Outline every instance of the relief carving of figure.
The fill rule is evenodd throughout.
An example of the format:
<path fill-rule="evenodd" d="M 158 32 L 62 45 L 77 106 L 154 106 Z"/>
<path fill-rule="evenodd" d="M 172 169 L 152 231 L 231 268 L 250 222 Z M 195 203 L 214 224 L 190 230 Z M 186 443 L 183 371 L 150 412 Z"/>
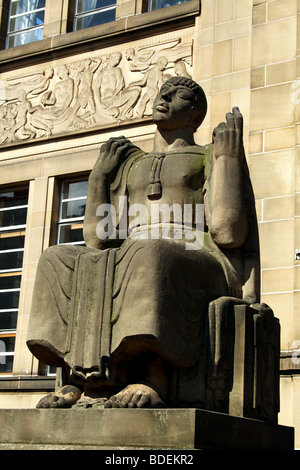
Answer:
<path fill-rule="evenodd" d="M 180 60 L 180 61 L 174 63 L 174 71 L 177 76 L 187 77 L 188 78 L 192 78 L 190 74 L 187 72 L 186 65 L 184 61 Z"/>
<path fill-rule="evenodd" d="M 155 52 L 155 50 L 151 49 L 150 50 L 146 49 L 141 49 L 137 51 L 134 50 L 134 48 L 130 48 L 125 52 L 125 56 L 129 64 L 129 67 L 131 71 L 143 71 L 148 69 L 151 64 L 151 62 L 150 61 Z"/>
<path fill-rule="evenodd" d="M 151 116 L 153 101 L 162 83 L 171 76 L 165 72 L 167 66 L 171 69 L 174 63 L 174 72 L 178 75 L 188 76 L 185 64 L 191 60 L 191 42 L 180 44 L 181 38 L 173 40 L 166 40 L 150 46 L 143 46 L 126 50 L 123 57 L 122 52 L 115 52 L 70 63 L 18 78 L 7 80 L 5 90 L 5 102 L 1 106 L 1 114 L 7 116 L 1 126 L 0 144 L 8 144 L 19 141 L 51 136 L 99 126 L 108 126 L 112 124 Z M 22 125 L 22 109 L 28 107 L 25 118 L 26 123 Z M 19 124 L 23 131 L 16 129 Z M 22 104 L 19 97 L 23 95 Z M 136 80 L 137 73 L 141 78 Z M 12 117 L 13 111 L 17 114 Z"/>
<path fill-rule="evenodd" d="M 148 106 L 152 107 L 153 101 L 159 90 L 161 86 L 166 80 L 164 73 L 164 71 L 167 67 L 168 61 L 166 57 L 162 56 L 163 57 L 158 58 L 156 64 L 146 72 L 144 76 L 141 80 L 131 83 L 129 87 L 138 87 L 145 88 L 145 93 L 141 97 L 138 104 L 136 111 L 137 114 L 140 118 L 144 116 L 147 110 Z"/>
<path fill-rule="evenodd" d="M 117 52 L 110 55 L 108 59 L 107 66 L 95 77 L 94 90 L 97 106 L 99 110 L 103 110 L 105 114 L 112 116 L 116 119 L 126 120 L 132 117 L 132 110 L 138 99 L 140 93 L 138 88 L 126 88 L 122 70 L 119 66 L 122 58 L 122 53 Z"/>
<path fill-rule="evenodd" d="M 53 67 L 38 74 L 20 79 L 12 80 L 9 81 L 6 91 L 6 97 L 8 100 L 15 99 L 20 90 L 26 91 L 27 98 L 31 98 L 40 94 L 48 90 L 49 87 L 54 74 Z"/>
<path fill-rule="evenodd" d="M 7 105 L 4 109 L 6 108 L 5 119 L 2 125 L 3 129 L 3 132 L 1 136 L 2 142 L 9 141 L 7 142 L 12 142 L 17 139 L 27 139 L 32 138 L 36 135 L 36 131 L 30 124 L 30 114 L 34 113 L 36 109 L 27 98 L 25 90 L 20 90 L 17 95 L 18 101 L 13 104 Z"/>
<path fill-rule="evenodd" d="M 207 105 L 205 94 L 197 83 L 187 77 L 173 77 L 162 85 L 153 105 L 153 120 L 157 127 L 151 152 L 147 153 L 124 137 L 110 139 L 101 147 L 99 156 L 89 178 L 84 227 L 85 247 L 71 246 L 52 246 L 42 254 L 37 271 L 27 341 L 30 351 L 43 363 L 62 368 L 61 388 L 43 398 L 37 407 L 196 407 L 228 413 L 229 399 L 233 378 L 234 306 L 251 306 L 251 325 L 255 328 L 266 326 L 265 330 L 255 330 L 256 348 L 263 348 L 262 359 L 267 362 L 262 381 L 256 381 L 255 390 L 264 389 L 270 412 L 259 406 L 259 416 L 272 420 L 278 411 L 274 389 L 276 364 L 271 359 L 277 356 L 278 323 L 269 307 L 260 304 L 259 255 L 258 233 L 254 198 L 243 146 L 243 118 L 238 108 L 234 108 L 214 130 L 211 143 L 203 146 L 195 143 L 194 134 L 206 115 Z M 202 226 L 197 223 L 200 207 L 205 216 Z M 191 218 L 181 216 L 187 206 Z M 258 353 L 253 351 L 254 363 Z"/>
<path fill-rule="evenodd" d="M 73 106 L 74 123 L 74 127 L 84 127 L 88 124 L 95 124 L 95 119 L 94 117 L 96 109 L 92 86 L 95 72 L 101 64 L 101 59 L 86 59 L 78 64 L 74 81 L 75 94 L 74 99 L 75 102 Z"/>
<path fill-rule="evenodd" d="M 67 120 L 71 114 L 72 110 L 70 106 L 74 96 L 74 81 L 69 76 L 69 72 L 67 66 L 61 66 L 57 68 L 56 73 L 58 80 L 51 89 L 42 94 L 39 104 L 35 108 L 31 116 L 30 123 L 39 133 L 50 135 L 53 133 L 54 126 L 59 126 Z"/>
<path fill-rule="evenodd" d="M 145 72 L 149 67 L 157 62 L 158 57 L 163 56 L 173 56 L 175 50 L 177 45 L 182 41 L 178 38 L 174 40 L 169 40 L 163 41 L 158 44 L 154 46 L 142 46 L 136 49 L 132 48 L 128 49 L 125 53 L 125 56 L 128 62 L 130 70 L 133 72 L 141 71 Z M 174 61 L 178 60 L 177 53 L 181 59 L 186 56 L 187 53 L 190 58 L 191 54 L 191 47 L 190 45 L 186 47 L 179 47 L 180 52 L 176 52 L 176 57 L 177 57 Z M 173 59 L 171 57 L 171 62 Z"/>
<path fill-rule="evenodd" d="M 0 108 L 0 126 L 1 131 L 0 140 L 1 144 L 11 140 L 9 137 L 10 134 L 9 131 L 13 126 L 15 123 L 15 118 L 17 114 L 17 104 L 15 103 L 4 103 Z"/>

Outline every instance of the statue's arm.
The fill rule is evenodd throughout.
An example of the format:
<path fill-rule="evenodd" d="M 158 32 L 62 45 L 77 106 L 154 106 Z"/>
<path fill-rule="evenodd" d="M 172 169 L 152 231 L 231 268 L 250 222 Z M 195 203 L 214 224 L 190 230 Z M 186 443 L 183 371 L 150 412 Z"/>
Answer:
<path fill-rule="evenodd" d="M 128 152 L 132 145 L 125 137 L 111 138 L 100 148 L 100 155 L 90 175 L 88 183 L 87 201 L 83 229 L 84 240 L 87 246 L 91 248 L 103 249 L 116 245 L 116 239 L 107 237 L 103 231 L 103 237 L 99 230 L 106 228 L 99 223 L 104 216 L 98 215 L 97 209 L 102 205 L 107 208 L 111 204 L 110 195 L 110 183 L 114 180 L 121 165 L 128 156 Z M 105 216 L 107 217 L 107 212 Z"/>
<path fill-rule="evenodd" d="M 226 118 L 226 122 L 220 123 L 213 133 L 213 151 L 208 185 L 209 189 L 206 196 L 207 212 L 208 213 L 207 220 L 209 230 L 215 242 L 220 246 L 226 248 L 236 248 L 242 246 L 246 239 L 248 232 L 248 218 L 243 193 L 243 166 L 244 162 L 243 131 L 243 118 L 238 108 L 233 108 L 232 113 L 227 113 Z"/>

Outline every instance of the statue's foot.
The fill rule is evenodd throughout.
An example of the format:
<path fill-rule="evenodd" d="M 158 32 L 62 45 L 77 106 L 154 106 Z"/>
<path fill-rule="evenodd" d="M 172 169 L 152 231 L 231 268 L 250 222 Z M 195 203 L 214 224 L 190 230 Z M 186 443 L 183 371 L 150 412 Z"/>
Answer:
<path fill-rule="evenodd" d="M 49 394 L 44 397 L 40 400 L 36 406 L 36 408 L 69 408 L 73 406 L 80 398 L 82 392 L 76 387 L 72 385 L 66 385 L 57 391 Z"/>
<path fill-rule="evenodd" d="M 159 395 L 151 386 L 143 384 L 131 384 L 116 394 L 111 397 L 105 402 L 104 407 L 107 408 L 160 408 L 165 406 L 163 401 Z"/>

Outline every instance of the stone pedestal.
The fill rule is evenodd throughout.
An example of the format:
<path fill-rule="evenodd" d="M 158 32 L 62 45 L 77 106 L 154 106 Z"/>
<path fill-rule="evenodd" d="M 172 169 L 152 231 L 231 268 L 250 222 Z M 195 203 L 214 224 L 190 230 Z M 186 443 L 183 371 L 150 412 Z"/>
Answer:
<path fill-rule="evenodd" d="M 44 450 L 48 449 L 79 450 L 97 449 L 124 450 L 140 449 L 144 450 L 155 449 L 184 450 L 294 450 L 294 428 L 269 424 L 260 421 L 196 409 L 91 409 L 0 409 L 0 450 L 10 449 L 15 450 L 25 449 Z"/>

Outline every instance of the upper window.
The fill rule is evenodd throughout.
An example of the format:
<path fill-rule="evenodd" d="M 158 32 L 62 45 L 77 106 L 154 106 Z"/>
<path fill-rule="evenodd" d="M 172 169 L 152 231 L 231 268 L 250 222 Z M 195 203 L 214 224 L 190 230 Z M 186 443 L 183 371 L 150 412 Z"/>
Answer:
<path fill-rule="evenodd" d="M 113 21 L 115 20 L 116 10 L 116 0 L 76 0 L 75 18 L 74 25 L 74 30 L 79 30 Z"/>
<path fill-rule="evenodd" d="M 43 31 L 45 7 L 45 0 L 11 0 L 10 5 L 10 9 L 7 39 L 6 47 L 9 48 L 34 42 L 42 39 Z"/>

